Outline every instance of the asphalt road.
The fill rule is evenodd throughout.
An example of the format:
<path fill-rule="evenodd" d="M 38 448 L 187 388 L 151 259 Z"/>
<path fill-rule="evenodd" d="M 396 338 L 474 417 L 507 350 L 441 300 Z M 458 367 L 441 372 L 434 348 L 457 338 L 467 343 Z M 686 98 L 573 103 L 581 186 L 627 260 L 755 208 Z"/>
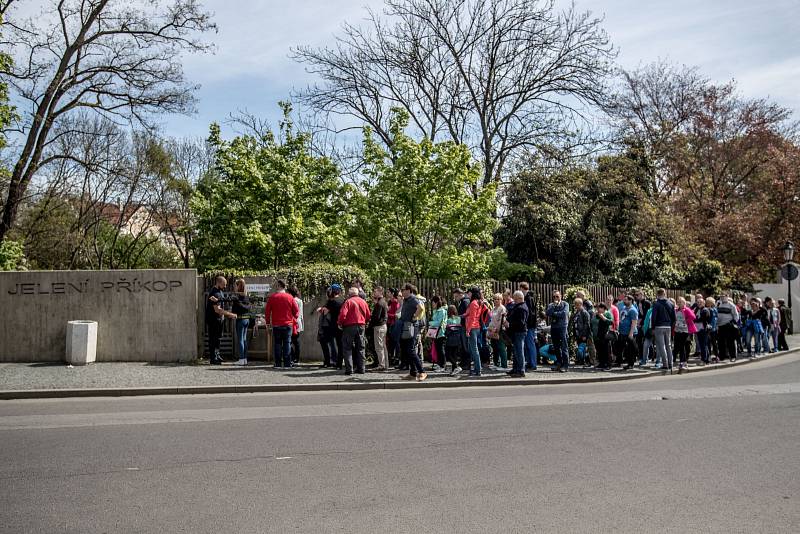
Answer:
<path fill-rule="evenodd" d="M 0 402 L 0 532 L 25 533 L 168 532 L 345 532 L 350 533 L 511 532 L 800 532 L 800 354 L 733 369 L 610 384 L 317 393 L 267 394 Z"/>

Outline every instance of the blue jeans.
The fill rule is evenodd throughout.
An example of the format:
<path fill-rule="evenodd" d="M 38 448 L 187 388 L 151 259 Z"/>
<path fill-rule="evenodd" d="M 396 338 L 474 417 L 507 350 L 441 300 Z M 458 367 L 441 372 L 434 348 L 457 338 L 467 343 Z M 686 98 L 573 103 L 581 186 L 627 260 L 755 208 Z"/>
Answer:
<path fill-rule="evenodd" d="M 773 352 L 777 352 L 779 349 L 779 341 L 778 343 L 780 333 L 779 328 L 774 327 L 770 327 L 770 335 L 772 336 L 773 344 Z"/>
<path fill-rule="evenodd" d="M 753 351 L 753 343 L 755 346 L 754 351 L 757 355 L 761 350 L 762 333 L 757 330 L 752 326 L 748 325 L 745 329 L 745 344 L 746 350 L 750 355 Z"/>
<path fill-rule="evenodd" d="M 291 367 L 291 340 L 292 326 L 273 326 L 272 330 L 274 343 L 274 367 Z"/>
<path fill-rule="evenodd" d="M 524 359 L 529 367 L 535 370 L 537 367 L 537 358 L 538 350 L 536 344 L 536 330 L 532 328 L 527 330 L 524 341 L 525 358 Z M 517 350 L 515 342 L 515 351 Z M 524 365 L 522 369 L 524 372 Z"/>
<path fill-rule="evenodd" d="M 565 329 L 551 328 L 551 336 L 553 347 L 557 355 L 557 366 L 563 369 L 568 369 L 569 365 L 569 357 L 567 335 L 567 330 Z"/>
<path fill-rule="evenodd" d="M 512 370 L 513 373 L 518 373 L 525 374 L 525 361 L 524 352 L 527 348 L 527 332 L 517 332 L 512 334 L 514 348 L 514 352 Z M 534 364 L 533 368 L 535 368 Z"/>
<path fill-rule="evenodd" d="M 239 352 L 239 359 L 247 359 L 247 332 L 249 324 L 249 319 L 236 319 L 236 333 L 238 342 Z"/>
<path fill-rule="evenodd" d="M 468 340 L 468 345 L 469 351 L 472 361 L 472 372 L 476 374 L 481 374 L 481 364 L 479 347 L 481 332 L 480 328 L 473 328 L 470 332 Z"/>
<path fill-rule="evenodd" d="M 708 338 L 708 331 L 704 329 L 700 330 L 696 333 L 697 348 L 700 354 L 701 360 L 706 363 L 710 362 L 709 361 Z"/>

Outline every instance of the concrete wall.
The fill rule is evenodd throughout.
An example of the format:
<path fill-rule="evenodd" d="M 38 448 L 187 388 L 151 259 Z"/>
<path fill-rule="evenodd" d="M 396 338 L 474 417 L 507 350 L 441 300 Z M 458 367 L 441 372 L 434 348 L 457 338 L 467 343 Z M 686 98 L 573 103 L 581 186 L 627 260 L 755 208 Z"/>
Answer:
<path fill-rule="evenodd" d="M 781 299 L 786 300 L 788 305 L 788 284 L 785 280 L 780 284 L 775 283 L 767 284 L 754 284 L 754 295 L 762 299 L 770 295 L 774 300 Z M 795 328 L 795 332 L 800 327 L 800 323 L 797 317 L 800 317 L 800 278 L 792 282 L 791 290 L 792 292 L 792 305 Z"/>
<path fill-rule="evenodd" d="M 41 362 L 64 361 L 66 346 L 66 323 L 71 320 L 93 320 L 98 322 L 97 361 L 128 361 L 169 362 L 194 360 L 197 353 L 197 274 L 195 270 L 118 270 L 114 271 L 56 271 L 0 272 L 0 307 L 2 314 L 0 325 L 0 362 Z"/>

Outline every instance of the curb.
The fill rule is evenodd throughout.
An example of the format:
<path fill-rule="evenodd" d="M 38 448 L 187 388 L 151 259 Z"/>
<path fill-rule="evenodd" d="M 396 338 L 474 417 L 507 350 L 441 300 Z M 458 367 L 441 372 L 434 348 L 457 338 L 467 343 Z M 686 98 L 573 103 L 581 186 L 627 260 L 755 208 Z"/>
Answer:
<path fill-rule="evenodd" d="M 317 384 L 279 384 L 143 387 L 121 388 L 91 388 L 36 390 L 12 390 L 0 391 L 0 400 L 70 398 L 175 395 L 287 392 L 349 391 L 416 389 L 503 386 L 539 386 L 612 382 L 634 380 L 665 376 L 663 372 L 651 371 L 646 373 L 611 375 L 583 378 L 547 379 L 508 379 L 498 375 L 498 379 L 482 380 L 458 380 L 443 382 L 432 381 L 419 383 L 411 381 L 371 382 L 333 382 Z M 686 374 L 732 368 L 775 358 L 800 352 L 800 346 L 786 351 L 769 354 L 755 359 L 745 358 L 732 363 L 695 367 L 673 375 Z"/>

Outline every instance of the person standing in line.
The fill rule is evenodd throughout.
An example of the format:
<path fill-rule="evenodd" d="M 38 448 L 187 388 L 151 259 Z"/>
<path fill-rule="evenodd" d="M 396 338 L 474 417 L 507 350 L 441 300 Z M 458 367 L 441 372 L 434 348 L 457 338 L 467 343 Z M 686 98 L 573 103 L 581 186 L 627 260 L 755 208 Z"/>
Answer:
<path fill-rule="evenodd" d="M 566 302 L 562 301 L 560 291 L 554 291 L 552 295 L 553 302 L 549 304 L 546 310 L 546 316 L 550 322 L 552 343 L 557 355 L 557 365 L 551 369 L 556 372 L 567 372 L 569 368 L 569 353 L 567 337 L 569 317 L 569 308 Z"/>
<path fill-rule="evenodd" d="M 612 320 L 611 331 L 618 332 L 620 314 L 613 295 L 607 295 L 605 303 L 607 310 L 612 316 Z M 615 358 L 617 341 L 611 342 L 609 348 L 609 358 L 612 365 L 616 362 L 616 356 Z"/>
<path fill-rule="evenodd" d="M 464 338 L 462 345 L 465 349 L 461 351 L 461 360 L 458 367 L 460 373 L 464 369 L 470 369 L 471 363 L 471 358 L 468 346 L 467 330 L 466 326 L 467 316 L 467 311 L 470 304 L 470 300 L 462 289 L 456 287 L 453 291 L 454 300 L 459 316 L 461 317 L 462 331 Z"/>
<path fill-rule="evenodd" d="M 373 333 L 373 339 L 376 356 L 376 371 L 383 371 L 389 368 L 389 358 L 386 344 L 388 313 L 388 306 L 384 298 L 384 291 L 382 287 L 378 286 L 373 289 L 373 306 L 369 326 Z"/>
<path fill-rule="evenodd" d="M 767 334 L 768 332 L 768 339 L 772 341 L 772 347 L 768 352 L 773 353 L 778 351 L 778 339 L 780 331 L 780 325 L 781 321 L 780 317 L 780 313 L 772 297 L 767 297 L 765 300 L 765 306 L 767 311 L 768 327 Z"/>
<path fill-rule="evenodd" d="M 538 361 L 537 328 L 537 312 L 538 310 L 536 294 L 530 290 L 530 285 L 526 282 L 522 282 L 519 286 L 524 295 L 524 301 L 528 310 L 528 319 L 525 342 L 524 344 L 526 368 L 529 370 L 536 370 Z"/>
<path fill-rule="evenodd" d="M 745 326 L 745 341 L 746 349 L 748 353 L 748 357 L 756 357 L 762 352 L 763 328 L 762 317 L 766 316 L 765 310 L 761 307 L 761 303 L 760 299 L 753 297 L 750 301 L 749 311 L 747 312 Z"/>
<path fill-rule="evenodd" d="M 401 305 L 398 299 L 399 291 L 394 288 L 390 288 L 387 293 L 388 297 L 387 334 L 387 345 L 389 364 L 390 366 L 399 365 L 398 361 L 400 358 L 399 350 L 400 344 L 400 333 L 397 328 L 399 324 L 397 320 Z"/>
<path fill-rule="evenodd" d="M 639 317 L 638 310 L 631 295 L 627 295 L 624 299 L 624 309 L 621 315 L 622 316 L 619 327 L 620 349 L 618 357 L 622 357 L 625 363 L 623 370 L 629 370 L 634 368 L 636 359 L 638 355 L 638 349 L 636 345 L 636 335 L 638 331 Z"/>
<path fill-rule="evenodd" d="M 416 322 L 414 319 L 421 307 L 419 302 L 412 293 L 416 293 L 416 289 L 411 283 L 406 283 L 403 287 L 401 291 L 403 299 L 399 320 L 402 324 L 401 337 L 400 335 L 402 357 L 404 361 L 409 362 L 409 374 L 405 378 L 420 381 L 424 381 L 427 377 L 416 349 Z"/>
<path fill-rule="evenodd" d="M 595 366 L 597 365 L 597 354 L 594 339 L 590 331 L 590 334 L 587 339 L 586 345 L 589 363 L 590 365 Z M 595 312 L 595 304 L 589 299 L 588 299 L 583 291 L 580 290 L 576 292 L 576 298 L 580 298 L 583 303 L 583 307 L 589 314 L 591 325 L 591 319 Z"/>
<path fill-rule="evenodd" d="M 635 302 L 634 303 L 637 309 L 640 324 L 643 323 L 652 304 L 646 297 L 642 289 L 636 289 L 634 293 Z M 649 354 L 644 351 L 649 348 L 652 343 L 650 343 L 646 348 L 644 343 L 647 332 L 642 328 L 640 328 L 636 337 L 639 354 L 639 360 L 646 362 L 649 358 Z"/>
<path fill-rule="evenodd" d="M 506 345 L 503 336 L 505 322 L 508 313 L 506 308 L 503 304 L 503 295 L 498 293 L 493 296 L 494 306 L 491 313 L 491 317 L 488 329 L 487 336 L 492 346 L 493 362 L 494 366 L 502 370 L 507 370 L 507 354 Z"/>
<path fill-rule="evenodd" d="M 792 322 L 791 309 L 787 307 L 784 299 L 778 299 L 778 309 L 780 313 L 780 332 L 778 338 L 778 350 L 785 351 L 789 350 L 788 344 L 786 339 L 786 335 L 792 335 Z"/>
<path fill-rule="evenodd" d="M 508 331 L 512 338 L 514 346 L 514 352 L 512 368 L 508 375 L 512 378 L 520 378 L 525 377 L 525 343 L 527 338 L 528 326 L 528 317 L 530 313 L 525 302 L 525 295 L 522 290 L 514 292 L 513 296 L 515 304 L 507 316 L 506 323 L 508 327 Z"/>
<path fill-rule="evenodd" d="M 360 289 L 354 286 L 349 289 L 347 299 L 344 303 L 339 314 L 338 325 L 342 331 L 342 339 L 343 357 L 345 368 L 345 375 L 360 374 L 365 374 L 365 328 L 371 317 L 369 307 L 365 300 L 360 297 Z"/>
<path fill-rule="evenodd" d="M 705 298 L 698 294 L 695 300 L 695 304 L 692 310 L 695 315 L 695 326 L 697 330 L 695 337 L 696 341 L 696 352 L 699 352 L 700 360 L 700 365 L 707 365 L 710 361 L 708 335 L 710 330 L 711 314 L 705 304 Z"/>
<path fill-rule="evenodd" d="M 611 370 L 610 349 L 611 342 L 609 339 L 609 332 L 613 332 L 613 316 L 606 304 L 601 302 L 596 306 L 596 310 L 592 317 L 591 326 L 598 359 L 597 368 L 607 371 Z"/>
<path fill-rule="evenodd" d="M 705 300 L 705 305 L 709 312 L 708 339 L 708 354 L 712 362 L 719 363 L 718 328 L 719 315 L 716 300 L 712 297 L 707 297 Z"/>
<path fill-rule="evenodd" d="M 770 315 L 767 306 L 767 299 L 772 299 L 768 296 L 763 302 L 759 299 L 760 308 L 759 318 L 762 328 L 762 338 L 761 342 L 762 346 L 762 352 L 766 354 L 770 352 L 770 346 L 769 342 L 770 336 L 769 329 L 770 331 Z"/>
<path fill-rule="evenodd" d="M 728 293 L 723 293 L 717 307 L 718 320 L 717 321 L 719 353 L 719 358 L 723 361 L 729 358 L 732 362 L 737 360 L 737 345 L 736 341 L 739 336 L 737 325 L 740 319 L 740 315 L 736 306 L 730 301 L 730 297 Z"/>
<path fill-rule="evenodd" d="M 571 329 L 577 345 L 584 344 L 585 352 L 583 364 L 585 368 L 587 365 L 592 363 L 588 351 L 588 346 L 591 335 L 591 317 L 588 311 L 584 309 L 582 298 L 575 298 L 573 302 L 574 306 L 574 310 L 570 321 Z"/>
<path fill-rule="evenodd" d="M 323 356 L 324 358 L 323 367 L 333 367 L 341 369 L 340 332 L 337 325 L 339 313 L 343 302 L 339 297 L 341 290 L 340 286 L 334 284 L 327 290 L 327 300 L 324 306 L 316 310 L 320 316 L 320 320 L 323 325 L 323 334 L 324 338 L 323 347 Z"/>
<path fill-rule="evenodd" d="M 445 330 L 447 319 L 447 310 L 441 296 L 435 295 L 431 298 L 432 308 L 432 315 L 430 323 L 428 323 L 428 337 L 432 337 L 432 352 L 436 352 L 436 358 L 432 358 L 434 371 L 441 372 L 445 371 L 447 361 L 444 347 L 445 337 Z"/>
<path fill-rule="evenodd" d="M 223 322 L 225 317 L 236 319 L 236 314 L 225 310 L 222 305 L 225 299 L 223 291 L 227 286 L 227 279 L 222 276 L 218 276 L 215 280 L 215 284 L 209 292 L 205 308 L 205 320 L 208 332 L 209 361 L 210 365 L 220 365 L 224 362 L 220 352 L 221 340 L 224 326 Z"/>
<path fill-rule="evenodd" d="M 247 335 L 248 329 L 252 315 L 251 304 L 248 296 L 246 292 L 246 285 L 244 279 L 239 278 L 235 282 L 235 293 L 232 305 L 232 311 L 236 316 L 236 331 L 238 346 L 239 358 L 235 365 L 240 366 L 246 366 L 248 362 L 247 357 Z"/>
<path fill-rule="evenodd" d="M 293 325 L 297 319 L 299 312 L 299 308 L 295 300 L 286 290 L 286 282 L 282 280 L 277 280 L 276 285 L 277 291 L 268 298 L 265 309 L 265 317 L 266 323 L 272 326 L 274 345 L 274 369 L 291 368 L 291 337 Z"/>
<path fill-rule="evenodd" d="M 679 358 L 679 369 L 683 370 L 687 368 L 690 349 L 690 340 L 692 335 L 696 333 L 695 319 L 696 319 L 694 312 L 686 305 L 686 299 L 682 297 L 678 297 L 677 303 L 674 344 L 673 352 L 675 356 Z M 673 368 L 669 368 L 670 373 Z"/>
<path fill-rule="evenodd" d="M 458 313 L 456 306 L 450 305 L 447 312 L 448 314 L 445 327 L 445 350 L 447 359 L 451 365 L 451 371 L 450 376 L 457 376 L 462 370 L 459 364 L 464 347 L 463 343 L 465 338 L 461 322 L 461 318 Z"/>
<path fill-rule="evenodd" d="M 292 354 L 291 358 L 293 367 L 300 364 L 300 335 L 304 330 L 304 310 L 303 301 L 299 289 L 293 285 L 287 291 L 294 299 L 298 306 L 299 310 L 298 316 L 293 326 L 293 330 L 291 340 L 291 348 Z"/>
<path fill-rule="evenodd" d="M 673 367 L 673 353 L 671 345 L 671 339 L 672 331 L 675 326 L 677 318 L 674 306 L 668 301 L 665 289 L 659 288 L 657 291 L 657 297 L 655 302 L 650 309 L 650 326 L 654 343 L 656 348 L 657 358 L 661 363 L 661 368 L 670 369 Z"/>
<path fill-rule="evenodd" d="M 479 349 L 481 332 L 481 316 L 483 306 L 481 292 L 479 288 L 475 287 L 470 290 L 470 303 L 467 310 L 466 317 L 466 334 L 468 341 L 468 347 L 471 359 L 472 368 L 469 374 L 471 376 L 481 376 L 481 362 Z"/>

